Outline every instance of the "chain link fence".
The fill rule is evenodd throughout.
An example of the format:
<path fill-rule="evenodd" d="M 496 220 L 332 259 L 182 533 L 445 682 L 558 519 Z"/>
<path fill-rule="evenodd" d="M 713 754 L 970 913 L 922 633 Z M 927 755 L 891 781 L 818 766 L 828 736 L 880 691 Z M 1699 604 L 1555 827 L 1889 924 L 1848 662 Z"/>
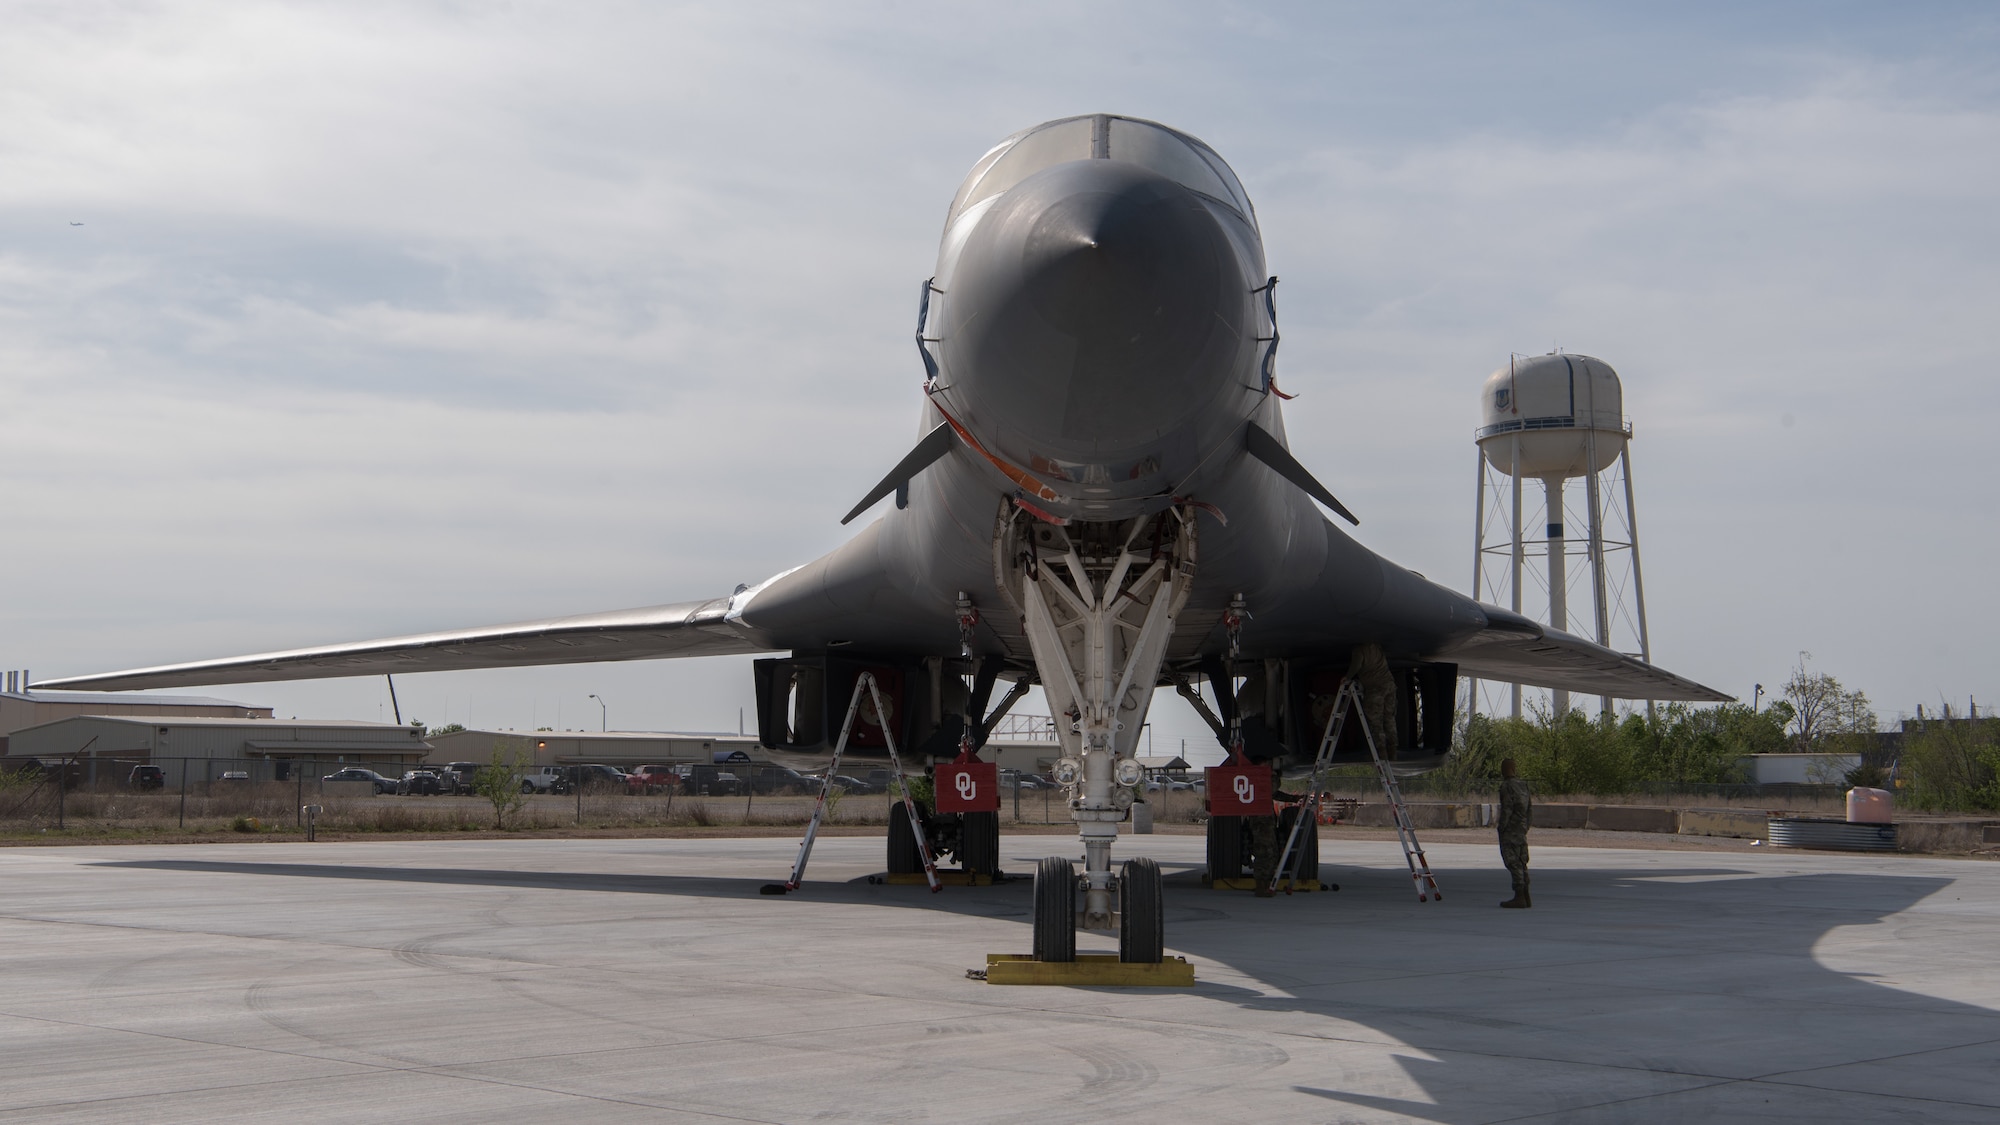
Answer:
<path fill-rule="evenodd" d="M 365 765 L 351 760 L 79 757 L 74 759 L 8 763 L 0 768 L 0 835 L 116 838 L 225 833 L 305 833 L 309 814 L 318 832 L 361 833 L 643 829 L 671 827 L 804 827 L 818 796 L 816 781 L 723 794 L 690 795 L 676 785 L 642 789 L 619 783 L 568 784 L 559 792 L 542 792 L 517 773 L 500 801 L 473 792 L 473 777 L 411 763 Z M 1062 825 L 1070 824 L 1066 792 L 1059 788 L 1010 788 L 1002 790 L 1001 824 Z M 894 799 L 888 793 L 835 790 L 826 823 L 853 826 L 886 826 Z M 1146 795 L 1156 824 L 1197 823 L 1205 816 L 1199 791 L 1161 791 Z M 429 782 L 404 783 L 404 772 L 418 768 L 437 771 L 441 779 L 434 793 Z"/>

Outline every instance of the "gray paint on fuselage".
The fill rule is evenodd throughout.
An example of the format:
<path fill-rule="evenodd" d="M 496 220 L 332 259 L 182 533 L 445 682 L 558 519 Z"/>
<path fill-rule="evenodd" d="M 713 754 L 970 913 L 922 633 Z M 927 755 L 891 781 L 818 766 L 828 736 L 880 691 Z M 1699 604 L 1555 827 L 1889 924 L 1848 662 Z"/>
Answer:
<path fill-rule="evenodd" d="M 1243 451 L 1245 423 L 1254 420 L 1282 444 L 1286 438 L 1279 400 L 1260 387 L 1262 309 L 1251 293 L 1265 278 L 1261 238 L 1237 211 L 1134 164 L 1082 159 L 1033 172 L 988 204 L 964 210 L 942 240 L 931 323 L 940 339 L 937 402 L 926 401 L 919 430 L 929 433 L 949 410 L 994 454 L 1036 475 L 1065 496 L 1035 504 L 1069 518 L 1116 519 L 1158 510 L 1180 495 L 1212 504 L 1227 521 L 1199 515 L 1199 564 L 1189 619 L 1214 614 L 1240 592 L 1253 612 L 1243 638 L 1249 656 L 1277 655 L 1373 640 L 1411 656 L 1438 651 L 1478 631 L 1487 621 L 1474 602 L 1382 560 L 1332 525 L 1303 493 Z M 909 508 L 888 511 L 855 540 L 760 593 L 741 616 L 776 648 L 816 649 L 838 641 L 896 652 L 937 653 L 956 649 L 953 602 L 965 590 L 990 615 L 1011 605 L 994 586 L 995 516 L 1017 487 L 975 450 L 960 445 L 911 481 Z M 1065 480 L 1034 466 L 1156 466 L 1136 479 Z M 1220 636 L 1183 639 L 1176 652 L 1218 650 Z M 1081 401 L 1104 423 L 1080 433 L 1074 405 Z"/>

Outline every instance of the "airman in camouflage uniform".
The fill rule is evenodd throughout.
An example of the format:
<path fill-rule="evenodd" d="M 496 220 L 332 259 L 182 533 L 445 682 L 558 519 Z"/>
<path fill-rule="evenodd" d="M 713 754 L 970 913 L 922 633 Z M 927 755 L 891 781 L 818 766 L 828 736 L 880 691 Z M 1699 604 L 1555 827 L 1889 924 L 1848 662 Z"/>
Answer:
<path fill-rule="evenodd" d="M 1385 760 L 1395 756 L 1398 746 L 1396 716 L 1395 681 L 1385 654 L 1379 645 L 1364 644 L 1355 646 L 1351 655 L 1348 676 L 1358 682 L 1362 692 L 1361 703 L 1368 730 L 1373 737 L 1378 751 Z"/>
<path fill-rule="evenodd" d="M 1277 817 L 1269 812 L 1245 818 L 1251 841 L 1251 853 L 1255 895 L 1259 897 L 1271 897 L 1274 893 L 1272 887 L 1277 865 Z"/>
<path fill-rule="evenodd" d="M 1245 817 L 1251 835 L 1252 865 L 1257 897 L 1271 897 L 1275 894 L 1272 885 L 1275 879 L 1282 846 L 1279 841 L 1278 827 L 1280 820 L 1278 804 L 1294 804 L 1302 800 L 1301 796 L 1274 790 L 1269 814 Z"/>
<path fill-rule="evenodd" d="M 1500 904 L 1504 908 L 1530 908 L 1531 904 L 1528 867 L 1529 857 L 1527 837 L 1531 816 L 1531 801 L 1527 783 L 1518 777 L 1515 759 L 1507 758 L 1501 764 L 1502 780 L 1500 784 L 1498 830 L 1500 853 L 1512 880 L 1514 897 Z"/>

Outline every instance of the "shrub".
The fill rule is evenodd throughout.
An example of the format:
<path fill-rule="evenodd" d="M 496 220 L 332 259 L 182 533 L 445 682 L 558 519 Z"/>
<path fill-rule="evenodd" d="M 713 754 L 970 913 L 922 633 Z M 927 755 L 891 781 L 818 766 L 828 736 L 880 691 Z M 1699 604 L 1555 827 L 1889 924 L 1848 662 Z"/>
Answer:
<path fill-rule="evenodd" d="M 1463 726 L 1456 753 L 1430 777 L 1429 786 L 1440 791 L 1489 791 L 1498 785 L 1500 761 L 1515 758 L 1522 775 L 1544 794 L 1630 792 L 1645 784 L 1729 784 L 1744 781 L 1738 759 L 1753 753 L 1781 751 L 1789 747 L 1785 728 L 1792 715 L 1783 706 L 1757 711 L 1738 703 L 1698 709 L 1682 704 L 1664 704 L 1649 713 L 1633 709 L 1620 718 L 1611 714 L 1591 717 L 1575 709 L 1559 717 L 1542 708 L 1525 718 L 1475 716 Z"/>
<path fill-rule="evenodd" d="M 1898 772 L 1903 782 L 1902 794 L 1909 803 L 1924 809 L 2000 809 L 2000 721 L 1953 719 L 1948 714 L 1943 721 L 1925 722 L 1913 730 L 1906 726 L 1904 746 Z"/>
<path fill-rule="evenodd" d="M 525 738 L 496 742 L 490 761 L 476 772 L 472 784 L 473 792 L 489 800 L 494 810 L 494 830 L 505 829 L 507 817 L 519 811 L 528 801 L 530 795 L 522 791 L 522 779 L 526 772 L 529 755 Z"/>

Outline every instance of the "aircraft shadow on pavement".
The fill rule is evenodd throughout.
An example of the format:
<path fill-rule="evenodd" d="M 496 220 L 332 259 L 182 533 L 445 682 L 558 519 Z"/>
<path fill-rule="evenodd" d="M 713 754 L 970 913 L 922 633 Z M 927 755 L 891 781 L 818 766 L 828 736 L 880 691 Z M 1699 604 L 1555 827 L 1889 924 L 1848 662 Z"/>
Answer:
<path fill-rule="evenodd" d="M 1874 924 L 1953 884 L 1949 878 L 1853 873 L 1766 875 L 1721 869 L 1557 869 L 1537 875 L 1535 910 L 1498 912 L 1505 876 L 1497 871 L 1442 872 L 1447 901 L 1419 904 L 1403 871 L 1325 866 L 1344 891 L 1269 900 L 1202 889 L 1187 865 L 1169 865 L 1167 915 L 1169 951 L 1230 965 L 1265 985 L 1264 991 L 1203 983 L 1200 993 L 1253 1010 L 1314 1015 L 1361 1025 L 1431 1058 L 1398 1055 L 1399 1064 L 1428 1100 L 1390 1098 L 1310 1084 L 1293 1089 L 1337 1102 L 1454 1125 L 1495 1119 L 1496 1092 L 1542 1081 L 1553 1091 L 1587 1075 L 1624 1074 L 1626 1084 L 1551 1097 L 1548 1113 L 1587 1106 L 1589 1120 L 1652 1119 L 1669 1110 L 1652 1098 L 1665 1092 L 1757 1081 L 1776 1097 L 1827 1094 L 1896 1107 L 1860 1092 L 1879 1087 L 1888 1070 L 1847 1070 L 1858 1062 L 1963 1047 L 1985 1052 L 1972 1066 L 1989 1066 L 2000 1046 L 2000 1012 L 1905 991 L 1820 965 L 1812 950 L 1834 928 Z M 106 861 L 105 866 L 177 871 L 722 898 L 755 898 L 764 880 L 691 876 L 191 860 Z M 923 887 L 809 880 L 797 896 L 813 901 L 900 907 L 1027 922 L 1030 880 L 930 894 Z M 1911 1096 L 1932 1098 L 1938 1108 L 1972 1108 L 1911 1078 L 1904 1082 Z"/>
<path fill-rule="evenodd" d="M 1460 896 L 1443 904 L 1417 904 L 1402 872 L 1363 872 L 1376 888 L 1410 895 L 1405 909 L 1384 909 L 1390 898 L 1377 893 L 1339 942 L 1374 944 L 1383 955 L 1335 961 L 1336 971 L 1258 974 L 1286 994 L 1243 999 L 1246 1007 L 1317 1014 L 1364 1025 L 1430 1057 L 1398 1054 L 1397 1062 L 1424 1097 L 1390 1098 L 1308 1084 L 1293 1089 L 1336 1102 L 1451 1124 L 1522 1118 L 1586 1121 L 1735 1120 L 1804 1106 L 1856 1120 L 1904 1120 L 1918 1104 L 1934 1106 L 1910 1120 L 1983 1120 L 2000 1105 L 2000 1089 L 1966 1098 L 2000 1057 L 2000 1012 L 1908 991 L 1821 964 L 1813 950 L 1833 929 L 1878 923 L 1953 885 L 1950 878 L 1854 873 L 1787 874 L 1653 869 L 1549 871 L 1537 877 L 1533 911 L 1499 911 L 1494 904 L 1510 893 L 1500 872 L 1473 872 L 1442 880 Z M 1321 937 L 1294 929 L 1274 934 L 1261 959 L 1308 966 Z M 1426 911 L 1463 903 L 1488 918 L 1463 916 L 1427 935 Z M 1917 1062 L 1917 1055 L 1969 1048 L 1952 1064 Z M 1546 1091 L 1547 1104 L 1521 1113 L 1523 1091 Z"/>
<path fill-rule="evenodd" d="M 289 863 L 193 860 L 102 861 L 94 866 L 228 874 L 380 881 L 427 884 L 583 891 L 717 898 L 756 898 L 764 884 L 783 880 L 787 872 L 774 872 L 774 879 L 647 874 L 369 866 L 328 863 Z M 879 887 L 859 878 L 848 882 L 808 880 L 800 894 L 815 901 L 922 907 L 956 913 L 994 916 L 991 899 L 979 893 L 1001 888 L 948 888 L 959 894 L 926 895 L 924 887 Z"/>

